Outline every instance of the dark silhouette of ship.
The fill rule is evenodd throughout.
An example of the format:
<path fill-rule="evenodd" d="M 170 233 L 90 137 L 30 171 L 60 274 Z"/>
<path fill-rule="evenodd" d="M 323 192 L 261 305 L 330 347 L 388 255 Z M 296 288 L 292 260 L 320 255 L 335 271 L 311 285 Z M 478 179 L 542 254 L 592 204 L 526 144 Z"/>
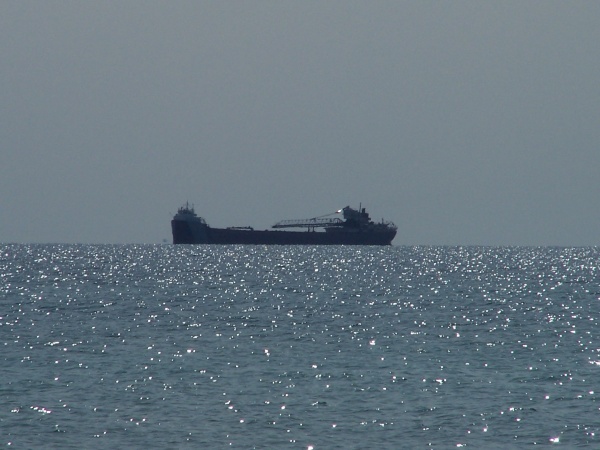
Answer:
<path fill-rule="evenodd" d="M 251 227 L 239 227 L 217 228 L 210 227 L 204 219 L 196 214 L 193 207 L 187 203 L 180 207 L 171 222 L 173 239 L 173 244 L 255 244 L 278 245 L 390 245 L 396 234 L 397 228 L 392 222 L 382 221 L 378 223 L 373 222 L 364 208 L 360 207 L 356 210 L 348 206 L 334 213 L 309 219 L 281 221 L 272 226 L 273 230 L 255 230 Z M 343 213 L 343 219 L 332 216 Z M 287 229 L 304 229 L 300 231 L 291 231 Z"/>

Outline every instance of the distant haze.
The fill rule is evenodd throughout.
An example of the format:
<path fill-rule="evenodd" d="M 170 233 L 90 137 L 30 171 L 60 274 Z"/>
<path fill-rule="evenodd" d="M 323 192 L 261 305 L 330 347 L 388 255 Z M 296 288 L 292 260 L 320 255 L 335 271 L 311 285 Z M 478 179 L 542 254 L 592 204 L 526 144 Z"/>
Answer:
<path fill-rule="evenodd" d="M 179 206 L 189 200 L 212 226 L 250 225 L 263 229 L 282 219 L 313 217 L 362 203 L 374 218 L 394 221 L 400 230 L 393 244 L 562 245 L 595 245 L 600 243 L 600 51 L 600 2 L 586 1 L 300 1 L 249 2 L 245 1 L 22 1 L 0 1 L 0 242 L 73 243 L 157 243 L 171 239 L 169 221 Z"/>

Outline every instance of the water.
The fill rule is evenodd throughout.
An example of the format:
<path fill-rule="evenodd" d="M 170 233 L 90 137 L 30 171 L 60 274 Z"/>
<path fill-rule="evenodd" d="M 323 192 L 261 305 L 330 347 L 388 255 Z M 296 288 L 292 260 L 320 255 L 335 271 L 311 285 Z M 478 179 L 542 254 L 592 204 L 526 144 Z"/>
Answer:
<path fill-rule="evenodd" d="M 600 248 L 386 247 L 125 246 L 4 245 L 0 247 L 0 444 L 17 448 L 288 448 L 292 449 L 379 448 L 522 448 L 534 445 L 591 448 L 600 447 L 600 331 Z"/>

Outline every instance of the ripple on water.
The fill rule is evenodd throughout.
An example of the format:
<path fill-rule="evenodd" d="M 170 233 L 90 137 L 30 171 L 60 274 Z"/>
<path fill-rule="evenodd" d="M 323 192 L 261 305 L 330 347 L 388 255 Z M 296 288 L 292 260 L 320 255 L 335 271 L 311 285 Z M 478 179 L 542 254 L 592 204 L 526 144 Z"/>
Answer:
<path fill-rule="evenodd" d="M 5 245 L 0 247 L 0 334 L 3 351 L 0 420 L 3 442 L 19 447 L 183 447 L 294 448 L 396 448 L 400 444 L 408 446 L 499 448 L 537 444 L 596 445 L 598 426 L 593 420 L 598 410 L 595 381 L 600 368 L 597 336 L 599 304 L 598 250 L 594 248 L 364 247 L 164 246 Z"/>

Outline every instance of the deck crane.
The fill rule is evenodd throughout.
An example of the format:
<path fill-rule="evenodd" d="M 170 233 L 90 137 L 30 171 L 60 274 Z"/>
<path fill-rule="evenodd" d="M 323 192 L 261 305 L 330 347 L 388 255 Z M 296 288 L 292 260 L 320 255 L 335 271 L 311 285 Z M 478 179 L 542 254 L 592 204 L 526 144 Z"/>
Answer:
<path fill-rule="evenodd" d="M 273 225 L 272 228 L 307 228 L 310 230 L 314 230 L 314 228 L 318 228 L 339 227 L 343 226 L 344 222 L 342 219 L 335 217 L 330 217 L 342 213 L 343 209 L 341 209 L 335 212 L 308 219 L 284 220 Z"/>

